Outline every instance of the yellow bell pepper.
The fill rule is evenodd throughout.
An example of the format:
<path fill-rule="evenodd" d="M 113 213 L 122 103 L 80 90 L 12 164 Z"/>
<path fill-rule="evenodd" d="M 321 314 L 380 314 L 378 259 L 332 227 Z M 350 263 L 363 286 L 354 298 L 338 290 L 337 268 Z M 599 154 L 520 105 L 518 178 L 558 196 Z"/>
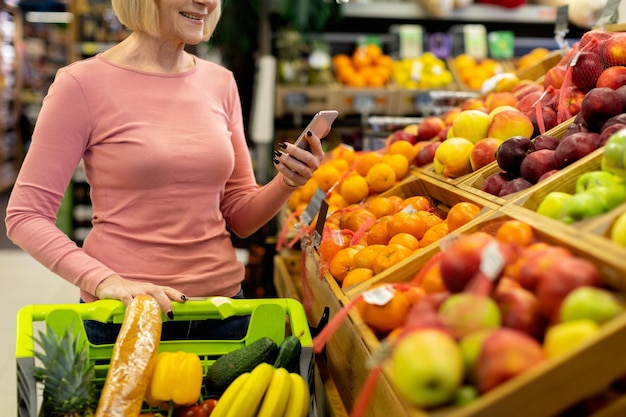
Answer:
<path fill-rule="evenodd" d="M 171 408 L 179 406 L 188 406 L 197 403 L 200 396 L 203 378 L 203 371 L 202 364 L 198 355 L 190 352 L 178 351 L 180 352 L 162 352 L 158 354 L 152 377 L 146 393 L 146 402 L 153 407 L 161 405 L 168 402 Z"/>

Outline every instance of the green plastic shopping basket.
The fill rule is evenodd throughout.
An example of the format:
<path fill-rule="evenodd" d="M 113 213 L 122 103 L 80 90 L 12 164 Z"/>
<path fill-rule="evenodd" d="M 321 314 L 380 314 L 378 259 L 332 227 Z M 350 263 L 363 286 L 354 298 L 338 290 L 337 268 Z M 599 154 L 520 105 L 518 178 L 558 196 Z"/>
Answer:
<path fill-rule="evenodd" d="M 235 316 L 250 316 L 250 321 L 245 337 L 238 340 L 208 340 L 160 341 L 159 351 L 186 351 L 198 354 L 202 361 L 205 374 L 209 367 L 218 357 L 249 344 L 263 337 L 270 337 L 279 345 L 289 333 L 298 336 L 302 345 L 300 360 L 300 373 L 309 383 L 311 394 L 315 393 L 313 373 L 314 359 L 311 334 L 303 306 L 297 300 L 284 298 L 250 299 L 234 299 L 222 297 L 214 297 L 204 300 L 191 300 L 184 303 L 173 303 L 174 320 L 224 319 Z M 18 417 L 38 417 L 37 386 L 34 373 L 35 365 L 34 322 L 43 322 L 60 335 L 70 326 L 74 326 L 75 331 L 87 340 L 82 321 L 87 319 L 108 323 L 123 323 L 125 307 L 122 302 L 115 300 L 100 300 L 90 303 L 68 304 L 32 305 L 21 308 L 17 315 L 16 359 L 17 363 L 17 395 Z M 88 359 L 95 369 L 94 381 L 98 387 L 102 386 L 106 377 L 114 345 L 96 345 L 86 342 L 88 350 Z M 311 396 L 309 416 L 315 416 L 314 395 Z"/>

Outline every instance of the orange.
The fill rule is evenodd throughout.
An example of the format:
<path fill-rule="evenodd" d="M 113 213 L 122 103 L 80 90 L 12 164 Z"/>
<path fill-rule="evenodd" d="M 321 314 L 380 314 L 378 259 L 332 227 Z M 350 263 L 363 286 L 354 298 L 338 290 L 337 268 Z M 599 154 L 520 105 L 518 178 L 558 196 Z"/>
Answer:
<path fill-rule="evenodd" d="M 358 203 L 366 198 L 369 194 L 369 186 L 367 181 L 364 176 L 358 175 L 351 175 L 342 182 L 340 186 L 340 193 L 344 200 L 349 204 L 354 204 Z"/>
<path fill-rule="evenodd" d="M 406 258 L 412 255 L 413 251 L 407 247 L 397 244 L 388 244 L 385 248 L 381 249 L 374 259 L 373 266 L 374 272 L 377 274 L 391 267 Z"/>
<path fill-rule="evenodd" d="M 345 277 L 353 268 L 353 259 L 359 249 L 352 247 L 347 247 L 339 250 L 335 255 L 330 261 L 329 266 L 329 272 L 338 282 L 342 282 Z"/>
<path fill-rule="evenodd" d="M 288 200 L 287 203 L 288 207 L 293 211 L 295 211 L 301 200 L 301 193 L 299 189 L 296 189 L 291 195 Z"/>
<path fill-rule="evenodd" d="M 351 87 L 365 87 L 367 84 L 365 77 L 361 74 L 355 71 L 347 76 L 345 81 L 343 81 L 345 84 Z"/>
<path fill-rule="evenodd" d="M 425 222 L 426 226 L 426 230 L 428 230 L 434 226 L 443 223 L 443 219 L 431 212 L 421 210 L 423 211 L 418 211 L 414 214 L 419 217 Z"/>
<path fill-rule="evenodd" d="M 432 209 L 431 203 L 429 199 L 423 196 L 413 196 L 405 199 L 400 203 L 400 210 L 402 210 L 411 205 L 413 211 L 424 211 Z"/>
<path fill-rule="evenodd" d="M 383 54 L 381 55 L 375 59 L 374 63 L 377 67 L 381 67 L 388 68 L 390 71 L 393 65 L 393 59 L 390 55 Z"/>
<path fill-rule="evenodd" d="M 365 177 L 370 169 L 375 165 L 382 162 L 382 155 L 376 152 L 369 151 L 357 154 L 354 165 L 354 170 L 361 176 Z"/>
<path fill-rule="evenodd" d="M 367 172 L 366 177 L 367 182 L 372 190 L 379 193 L 383 192 L 393 187 L 396 182 L 396 173 L 392 167 L 385 163 L 381 162 L 372 166 Z"/>
<path fill-rule="evenodd" d="M 426 294 L 425 290 L 419 286 L 413 285 L 412 285 L 403 291 L 407 298 L 408 298 L 412 305 L 414 304 L 423 298 Z"/>
<path fill-rule="evenodd" d="M 396 209 L 396 204 L 392 199 L 385 197 L 377 197 L 369 201 L 367 208 L 371 212 L 378 218 L 395 213 Z"/>
<path fill-rule="evenodd" d="M 373 44 L 372 45 L 371 43 L 364 46 L 365 52 L 371 59 L 372 61 L 376 61 L 383 53 L 382 49 L 379 45 Z"/>
<path fill-rule="evenodd" d="M 377 219 L 376 219 L 375 215 L 368 210 L 362 207 L 347 212 L 341 217 L 339 225 L 341 229 L 346 229 L 356 231 L 365 225 L 369 224 L 370 226 L 374 224 Z"/>
<path fill-rule="evenodd" d="M 340 144 L 330 152 L 331 159 L 342 159 L 346 161 L 351 166 L 354 162 L 356 158 L 356 151 L 350 146 L 344 144 Z"/>
<path fill-rule="evenodd" d="M 396 180 L 400 180 L 405 177 L 409 170 L 409 161 L 404 155 L 397 154 L 393 155 L 390 155 L 384 162 L 393 169 L 395 173 Z"/>
<path fill-rule="evenodd" d="M 300 202 L 305 204 L 309 202 L 314 194 L 318 190 L 318 186 L 317 182 L 311 177 L 304 185 L 299 188 L 300 194 Z"/>
<path fill-rule="evenodd" d="M 420 247 L 425 247 L 433 243 L 438 241 L 442 238 L 448 234 L 448 225 L 446 222 L 442 222 L 429 228 L 424 234 L 424 235 L 420 241 Z"/>
<path fill-rule="evenodd" d="M 357 69 L 367 67 L 372 65 L 372 56 L 368 55 L 367 51 L 365 47 L 357 47 L 353 52 L 351 57 L 352 59 L 352 66 Z"/>
<path fill-rule="evenodd" d="M 381 218 L 371 227 L 367 234 L 367 245 L 374 245 L 378 244 L 387 245 L 389 241 L 390 237 L 388 231 L 388 219 L 384 218 Z"/>
<path fill-rule="evenodd" d="M 333 56 L 331 60 L 333 66 L 335 70 L 336 70 L 343 67 L 350 66 L 352 65 L 351 59 L 349 55 L 340 53 Z"/>
<path fill-rule="evenodd" d="M 367 268 L 355 268 L 348 272 L 341 284 L 341 288 L 346 288 L 353 285 L 366 281 L 374 276 L 374 270 Z"/>
<path fill-rule="evenodd" d="M 327 191 L 341 178 L 341 174 L 338 168 L 332 165 L 328 164 L 322 164 L 318 169 L 314 171 L 312 177 L 319 186 L 323 191 Z"/>
<path fill-rule="evenodd" d="M 526 247 L 533 243 L 534 239 L 534 232 L 531 226 L 521 221 L 515 220 L 506 220 L 497 230 L 496 235 L 496 239 L 503 243 L 511 243 Z"/>
<path fill-rule="evenodd" d="M 325 164 L 331 165 L 338 169 L 339 172 L 343 174 L 344 173 L 349 169 L 350 165 L 348 161 L 346 159 L 342 158 L 334 158 L 336 159 L 331 159 Z"/>
<path fill-rule="evenodd" d="M 344 199 L 339 193 L 340 192 L 335 191 L 331 192 L 327 200 L 329 206 L 333 206 L 339 208 L 343 208 L 348 206 L 347 202 Z"/>
<path fill-rule="evenodd" d="M 410 213 L 405 211 L 401 211 L 392 215 L 388 223 L 387 230 L 390 237 L 402 232 L 405 232 L 411 234 L 420 240 L 422 238 L 427 229 L 426 224 L 422 218 L 414 213 Z"/>
<path fill-rule="evenodd" d="M 318 253 L 322 260 L 326 262 L 330 262 L 334 257 L 338 251 L 349 246 L 351 240 L 349 235 L 338 230 L 334 231 L 328 230 L 324 230 L 324 237 L 321 242 L 318 248 Z"/>
<path fill-rule="evenodd" d="M 450 209 L 447 215 L 446 220 L 448 224 L 448 228 L 449 232 L 453 231 L 464 225 L 475 218 L 481 209 L 481 207 L 473 203 L 469 202 L 460 202 L 453 205 Z"/>
<path fill-rule="evenodd" d="M 433 264 L 425 273 L 422 278 L 421 284 L 421 288 L 428 294 L 448 291 L 443 281 L 441 274 L 440 261 Z"/>
<path fill-rule="evenodd" d="M 389 241 L 389 244 L 398 244 L 404 246 L 413 251 L 414 251 L 420 248 L 420 243 L 418 239 L 413 235 L 405 232 L 395 234 Z"/>
<path fill-rule="evenodd" d="M 405 140 L 398 140 L 390 144 L 388 151 L 389 154 L 394 155 L 398 154 L 402 155 L 409 161 L 413 161 L 417 153 L 417 149 L 409 142 Z"/>
<path fill-rule="evenodd" d="M 372 244 L 365 247 L 358 252 L 353 259 L 353 263 L 355 268 L 366 268 L 373 269 L 373 262 L 376 256 L 386 245 L 380 244 Z"/>
<path fill-rule="evenodd" d="M 402 291 L 394 291 L 391 287 L 388 291 L 392 291 L 391 299 L 384 305 L 371 304 L 361 299 L 357 304 L 357 308 L 361 317 L 365 323 L 369 326 L 376 332 L 385 334 L 397 328 L 402 326 L 405 322 L 410 310 L 411 303 L 408 297 Z M 377 286 L 371 288 L 380 291 Z"/>

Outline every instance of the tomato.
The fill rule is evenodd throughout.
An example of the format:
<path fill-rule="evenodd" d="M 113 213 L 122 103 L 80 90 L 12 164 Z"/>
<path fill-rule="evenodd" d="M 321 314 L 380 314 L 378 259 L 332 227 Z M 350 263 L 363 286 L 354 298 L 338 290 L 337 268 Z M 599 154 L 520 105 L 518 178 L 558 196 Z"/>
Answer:
<path fill-rule="evenodd" d="M 177 408 L 174 413 L 174 417 L 209 417 L 211 414 L 217 403 L 217 399 L 208 399 L 203 401 L 199 404 L 194 406 Z"/>

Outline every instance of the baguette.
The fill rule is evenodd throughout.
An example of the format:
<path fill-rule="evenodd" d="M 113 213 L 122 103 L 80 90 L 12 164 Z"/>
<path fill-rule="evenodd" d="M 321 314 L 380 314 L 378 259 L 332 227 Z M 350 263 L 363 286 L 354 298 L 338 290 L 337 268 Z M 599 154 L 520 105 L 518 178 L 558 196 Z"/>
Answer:
<path fill-rule="evenodd" d="M 162 327 L 161 309 L 153 297 L 146 295 L 141 295 L 134 298 L 132 302 L 128 305 L 120 331 L 113 349 L 109 368 L 96 412 L 95 417 L 130 417 L 139 416 L 147 388 L 155 365 Z"/>

